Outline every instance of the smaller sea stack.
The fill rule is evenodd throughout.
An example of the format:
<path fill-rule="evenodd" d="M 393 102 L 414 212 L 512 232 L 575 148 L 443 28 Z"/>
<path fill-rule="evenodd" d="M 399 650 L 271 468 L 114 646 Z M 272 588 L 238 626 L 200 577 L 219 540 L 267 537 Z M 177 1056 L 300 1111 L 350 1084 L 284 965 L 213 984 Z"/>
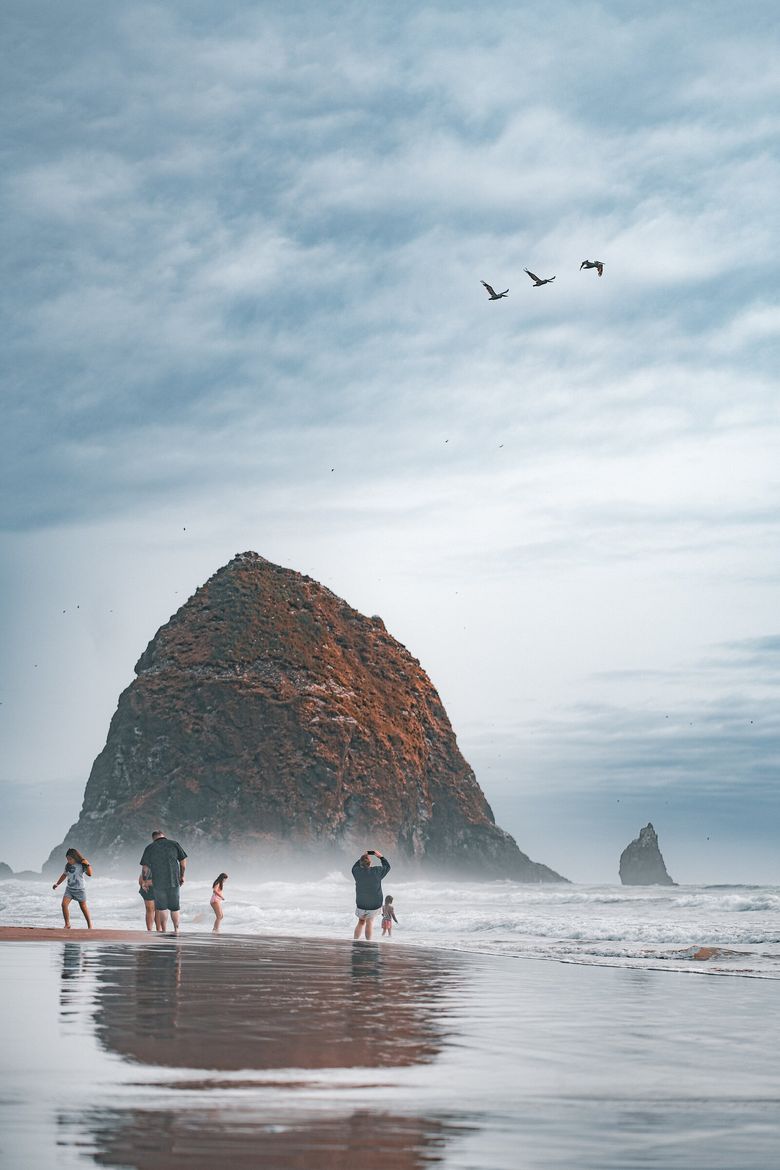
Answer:
<path fill-rule="evenodd" d="M 659 846 L 657 834 L 651 822 L 639 831 L 639 836 L 622 851 L 618 868 L 622 885 L 676 885 L 667 871 Z"/>

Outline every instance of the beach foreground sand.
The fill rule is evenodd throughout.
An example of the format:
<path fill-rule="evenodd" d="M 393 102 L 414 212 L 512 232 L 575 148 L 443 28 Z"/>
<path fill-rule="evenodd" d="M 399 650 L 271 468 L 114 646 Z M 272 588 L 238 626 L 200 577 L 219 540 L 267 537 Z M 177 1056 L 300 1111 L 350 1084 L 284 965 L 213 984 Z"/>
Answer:
<path fill-rule="evenodd" d="M 7 926 L 0 926 L 0 942 L 101 942 L 105 941 L 128 942 L 150 941 L 154 936 L 154 932 L 105 929 L 58 928 Z"/>
<path fill-rule="evenodd" d="M 771 1170 L 780 1140 L 776 1103 L 780 1088 L 775 1042 L 767 1027 L 774 1007 L 776 984 L 759 980 L 719 979 L 456 954 L 385 944 L 263 937 L 194 935 L 151 937 L 142 932 L 16 931 L 0 936 L 0 1152 L 4 1168 L 100 1166 L 139 1170 L 208 1170 L 227 1161 L 233 1170 L 339 1170 L 360 1160 L 376 1170 L 414 1170 L 429 1166 L 482 1170 L 630 1170 L 634 1168 Z"/>

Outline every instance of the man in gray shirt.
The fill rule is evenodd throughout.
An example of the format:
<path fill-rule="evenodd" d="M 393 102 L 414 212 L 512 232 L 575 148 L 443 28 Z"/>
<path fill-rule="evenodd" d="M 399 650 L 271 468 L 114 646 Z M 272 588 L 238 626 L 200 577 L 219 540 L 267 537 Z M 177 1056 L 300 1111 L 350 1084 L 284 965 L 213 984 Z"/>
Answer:
<path fill-rule="evenodd" d="M 372 938 L 373 921 L 383 904 L 382 880 L 391 869 L 390 862 L 375 850 L 367 850 L 351 868 L 356 887 L 356 915 L 358 920 L 354 932 L 354 939 L 359 939 L 364 929 L 366 941 Z M 380 862 L 380 866 L 373 866 L 371 860 L 374 855 Z"/>
<path fill-rule="evenodd" d="M 150 883 L 153 889 L 155 906 L 155 917 L 157 929 L 164 932 L 167 926 L 167 912 L 170 911 L 175 934 L 179 934 L 180 886 L 184 883 L 187 854 L 177 842 L 168 839 L 162 831 L 156 829 L 152 835 L 152 841 L 145 849 L 140 862 L 142 885 Z"/>

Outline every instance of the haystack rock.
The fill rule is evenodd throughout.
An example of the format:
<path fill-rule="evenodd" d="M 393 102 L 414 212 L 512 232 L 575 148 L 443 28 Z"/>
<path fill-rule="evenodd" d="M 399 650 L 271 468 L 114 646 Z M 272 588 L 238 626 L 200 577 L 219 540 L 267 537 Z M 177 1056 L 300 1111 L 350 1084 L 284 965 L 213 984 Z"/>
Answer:
<path fill-rule="evenodd" d="M 352 860 L 363 847 L 374 847 L 396 859 L 470 876 L 505 877 L 532 882 L 565 880 L 546 866 L 531 861 L 495 823 L 492 811 L 460 750 L 440 698 L 417 660 L 387 632 L 381 618 L 363 616 L 315 581 L 247 551 L 216 572 L 157 633 L 135 667 L 137 677 L 121 695 L 104 748 L 93 764 L 79 818 L 65 839 L 101 864 L 136 863 L 153 827 L 161 827 L 195 858 L 260 866 L 275 860 L 279 876 L 292 878 L 305 862 L 318 856 Z M 64 846 L 58 845 L 46 865 L 47 871 L 59 864 Z"/>
<path fill-rule="evenodd" d="M 638 837 L 625 848 L 620 857 L 619 872 L 622 885 L 675 885 L 667 871 L 659 846 L 657 834 L 651 822 L 640 830 Z"/>

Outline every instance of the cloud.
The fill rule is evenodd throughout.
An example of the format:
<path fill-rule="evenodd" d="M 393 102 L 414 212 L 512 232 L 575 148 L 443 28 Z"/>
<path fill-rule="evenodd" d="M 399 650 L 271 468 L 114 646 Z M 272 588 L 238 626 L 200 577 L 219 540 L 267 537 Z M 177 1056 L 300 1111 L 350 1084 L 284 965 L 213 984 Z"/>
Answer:
<path fill-rule="evenodd" d="M 762 380 L 744 369 L 745 350 L 771 326 L 773 307 L 758 300 L 752 316 L 738 301 L 744 282 L 766 268 L 771 220 L 757 211 L 774 185 L 770 119 L 741 119 L 739 105 L 756 97 L 739 85 L 731 118 L 710 117 L 700 95 L 733 30 L 715 21 L 707 54 L 672 36 L 669 11 L 626 23 L 614 8 L 557 7 L 555 27 L 500 6 L 489 19 L 430 5 L 410 18 L 301 20 L 237 5 L 223 21 L 153 4 L 118 17 L 102 11 L 85 36 L 56 22 L 49 42 L 39 39 L 13 96 L 28 133 L 6 189 L 7 209 L 16 226 L 11 341 L 16 379 L 15 484 L 30 471 L 9 523 L 27 524 L 100 506 L 88 484 L 121 473 L 117 492 L 99 493 L 109 508 L 129 490 L 119 462 L 107 457 L 79 476 L 85 440 L 92 451 L 130 442 L 147 451 L 149 427 L 169 428 L 172 446 L 184 429 L 194 458 L 181 483 L 196 491 L 211 460 L 197 455 L 211 443 L 210 411 L 242 414 L 238 429 L 286 429 L 304 414 L 407 439 L 391 403 L 414 402 L 423 426 L 443 405 L 454 426 L 502 425 L 517 388 L 509 371 L 534 390 L 531 419 L 550 417 L 544 440 L 582 447 L 609 432 L 619 444 L 677 435 L 691 424 L 686 404 L 696 389 L 700 433 L 709 430 L 708 407 L 739 400 L 763 422 L 769 406 Z M 655 96 L 639 134 L 633 104 L 621 123 L 613 99 L 630 69 L 632 92 Z M 512 301 L 487 319 L 478 277 L 512 283 Z M 553 297 L 519 283 L 528 262 L 560 273 Z M 594 250 L 608 257 L 606 281 L 577 273 L 578 260 Z M 135 481 L 141 498 L 172 482 L 167 470 Z M 662 43 L 667 49 L 667 88 L 647 54 Z M 704 296 L 713 333 L 696 319 Z"/>

